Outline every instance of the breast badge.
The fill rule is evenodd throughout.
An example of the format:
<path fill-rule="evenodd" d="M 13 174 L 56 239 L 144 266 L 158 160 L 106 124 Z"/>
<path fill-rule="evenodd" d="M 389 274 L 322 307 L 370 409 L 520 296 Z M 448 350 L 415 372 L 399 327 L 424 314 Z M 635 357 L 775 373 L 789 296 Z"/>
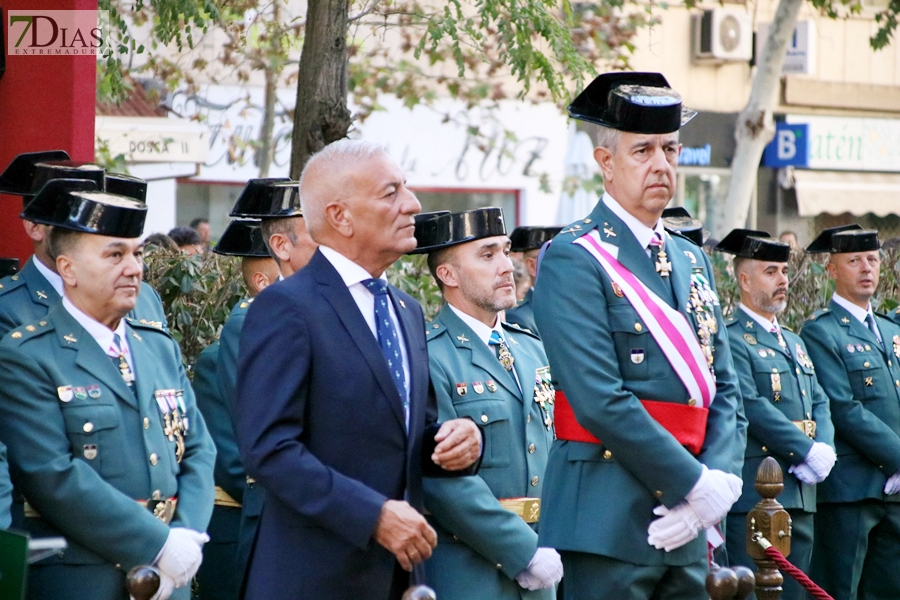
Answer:
<path fill-rule="evenodd" d="M 467 383 L 463 382 L 461 383 L 456 383 L 456 390 L 457 394 L 461 397 L 466 396 L 467 392 L 467 387 L 468 389 Z"/>
<path fill-rule="evenodd" d="M 57 389 L 58 396 L 60 401 L 66 403 L 70 402 L 74 396 L 72 386 L 59 386 Z"/>
<path fill-rule="evenodd" d="M 551 413 L 551 408 L 554 402 L 555 394 L 552 385 L 550 371 L 549 367 L 542 367 L 535 370 L 534 401 L 539 405 L 543 414 L 543 421 L 548 430 L 552 430 L 553 423 Z"/>

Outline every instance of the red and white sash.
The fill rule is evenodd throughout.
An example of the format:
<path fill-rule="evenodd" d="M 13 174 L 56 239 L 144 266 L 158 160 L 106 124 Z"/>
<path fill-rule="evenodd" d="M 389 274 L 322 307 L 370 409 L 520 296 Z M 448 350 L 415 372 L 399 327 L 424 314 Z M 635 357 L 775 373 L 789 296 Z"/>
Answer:
<path fill-rule="evenodd" d="M 603 247 L 597 230 L 593 230 L 573 242 L 585 248 L 601 265 L 614 283 L 618 285 L 645 324 L 692 398 L 700 398 L 703 408 L 708 408 L 712 402 L 716 392 L 716 385 L 698 340 L 686 317 L 671 307 L 648 288 Z"/>

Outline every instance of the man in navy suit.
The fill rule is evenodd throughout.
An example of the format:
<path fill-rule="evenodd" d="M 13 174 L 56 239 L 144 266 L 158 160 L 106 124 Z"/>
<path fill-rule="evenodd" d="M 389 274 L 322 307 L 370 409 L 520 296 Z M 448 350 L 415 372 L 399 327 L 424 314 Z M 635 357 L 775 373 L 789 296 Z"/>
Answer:
<path fill-rule="evenodd" d="M 471 419 L 455 419 L 436 426 L 437 409 L 430 381 L 422 309 L 413 298 L 388 285 L 383 271 L 415 246 L 414 215 L 422 208 L 406 186 L 402 171 L 380 146 L 346 139 L 329 146 L 309 160 L 301 179 L 301 198 L 309 232 L 320 246 L 305 269 L 262 292 L 249 309 L 240 344 L 236 405 L 237 434 L 245 468 L 268 492 L 246 582 L 246 598 L 296 598 L 374 600 L 399 599 L 411 578 L 420 582 L 420 563 L 430 556 L 437 537 L 422 515 L 422 476 L 469 474 L 481 455 L 481 432 Z"/>

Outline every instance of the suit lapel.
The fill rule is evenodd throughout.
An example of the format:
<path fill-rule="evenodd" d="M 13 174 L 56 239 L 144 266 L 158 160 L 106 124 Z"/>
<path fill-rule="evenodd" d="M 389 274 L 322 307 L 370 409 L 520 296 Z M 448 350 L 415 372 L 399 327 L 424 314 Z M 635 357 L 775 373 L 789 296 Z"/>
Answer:
<path fill-rule="evenodd" d="M 779 353 L 792 357 L 790 351 L 783 349 L 779 343 L 776 335 L 765 329 L 747 313 L 742 309 L 738 311 L 737 318 L 741 319 L 741 323 L 745 331 L 754 335 L 759 345 L 769 348 Z"/>
<path fill-rule="evenodd" d="M 101 347 L 90 335 L 65 309 L 61 303 L 52 308 L 52 316 L 59 342 L 61 346 L 73 349 L 77 352 L 76 359 L 76 365 L 100 380 L 121 399 L 134 408 L 138 408 L 137 400 L 122 378 L 121 374 Z"/>
<path fill-rule="evenodd" d="M 675 298 L 675 307 L 678 311 L 686 314 L 685 308 L 688 304 L 690 294 L 691 270 L 694 264 L 691 260 L 678 245 L 682 240 L 677 241 L 666 232 L 667 241 L 665 246 L 668 258 L 672 265 L 672 271 L 670 274 L 671 282 Z"/>
<path fill-rule="evenodd" d="M 517 374 L 519 382 L 522 388 L 521 393 L 516 395 L 525 404 L 527 409 L 529 403 L 533 398 L 536 370 L 538 366 L 532 358 L 528 354 L 521 350 L 517 343 L 514 342 L 512 337 L 507 333 L 506 337 L 510 342 L 510 349 L 515 359 L 514 368 Z"/>
<path fill-rule="evenodd" d="M 444 304 L 438 316 L 439 320 L 446 326 L 454 344 L 458 349 L 469 352 L 472 364 L 489 373 L 496 383 L 502 386 L 515 396 L 519 396 L 519 392 L 512 377 L 511 373 L 506 371 L 493 353 L 491 348 L 482 342 L 476 335 L 469 326 L 460 319 L 447 304 Z"/>
<path fill-rule="evenodd" d="M 52 285 L 37 268 L 34 264 L 36 259 L 33 255 L 28 261 L 19 276 L 24 280 L 29 292 L 29 297 L 34 303 L 42 305 L 49 308 L 52 302 L 60 299 L 60 297 Z"/>
<path fill-rule="evenodd" d="M 406 301 L 401 298 L 398 290 L 389 285 L 388 291 L 400 324 L 400 332 L 407 351 L 407 356 L 409 367 L 409 375 L 410 423 L 418 422 L 413 419 L 418 419 L 416 404 L 413 400 L 427 384 L 428 368 L 427 362 L 423 359 L 426 355 L 424 336 L 415 336 L 416 332 L 421 330 L 421 325 L 416 322 L 418 316 L 417 311 L 410 310 L 406 305 Z"/>
<path fill-rule="evenodd" d="M 405 432 L 406 424 L 400 397 L 389 371 L 383 354 L 377 340 L 373 334 L 355 301 L 340 276 L 331 264 L 318 250 L 306 268 L 313 272 L 319 285 L 318 291 L 332 307 L 368 365 Z"/>
<path fill-rule="evenodd" d="M 671 293 L 667 285 L 656 272 L 655 268 L 648 255 L 646 249 L 641 246 L 625 223 L 610 210 L 601 199 L 595 213 L 597 217 L 597 226 L 601 241 L 616 245 L 619 249 L 617 260 L 633 274 L 647 287 L 664 300 L 671 298 Z M 608 228 L 615 232 L 615 236 L 607 236 L 604 232 L 604 228 Z"/>
<path fill-rule="evenodd" d="M 126 324 L 127 340 L 135 368 L 135 380 L 137 401 L 139 405 L 155 397 L 154 383 L 155 379 L 152 375 L 154 360 L 152 353 L 143 340 L 143 336 Z"/>

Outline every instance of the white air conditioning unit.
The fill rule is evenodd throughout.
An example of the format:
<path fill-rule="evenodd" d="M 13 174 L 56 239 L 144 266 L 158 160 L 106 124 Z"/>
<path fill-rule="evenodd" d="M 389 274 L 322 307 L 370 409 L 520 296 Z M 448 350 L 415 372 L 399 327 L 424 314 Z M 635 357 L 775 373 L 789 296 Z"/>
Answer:
<path fill-rule="evenodd" d="M 753 49 L 753 32 L 751 15 L 745 10 L 731 7 L 720 7 L 705 10 L 700 14 L 692 15 L 692 33 L 693 57 L 697 62 L 712 63 L 751 61 Z"/>

